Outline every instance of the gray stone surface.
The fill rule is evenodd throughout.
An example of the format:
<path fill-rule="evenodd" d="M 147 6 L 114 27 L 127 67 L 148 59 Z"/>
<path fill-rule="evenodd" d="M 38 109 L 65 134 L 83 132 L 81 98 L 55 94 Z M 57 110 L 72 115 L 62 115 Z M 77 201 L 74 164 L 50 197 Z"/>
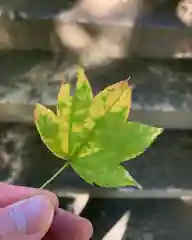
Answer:
<path fill-rule="evenodd" d="M 134 9 L 139 7 L 141 9 L 148 9 L 150 5 L 152 9 L 156 8 L 162 5 L 165 7 L 177 7 L 173 0 L 168 2 L 165 0 L 157 0 L 151 1 L 139 0 L 115 1 L 111 1 L 110 3 L 106 0 L 101 0 L 103 1 L 97 0 L 65 0 L 67 1 L 57 0 L 53 1 L 49 0 L 44 0 L 40 1 L 36 0 L 0 0 L 0 6 L 3 10 L 7 10 L 18 12 L 23 12 L 31 16 L 43 16 L 47 14 L 50 16 L 56 14 L 61 11 L 71 10 L 78 7 L 90 12 L 90 14 L 94 7 L 98 11 L 103 12 L 107 10 L 111 13 L 117 12 L 118 9 L 122 10 L 122 8 L 126 9 Z"/>
<path fill-rule="evenodd" d="M 192 232 L 191 228 L 192 226 L 191 220 L 192 216 L 192 209 L 191 200 L 187 201 L 168 199 L 170 200 L 134 199 L 119 200 L 113 199 L 93 199 L 91 198 L 86 205 L 81 214 L 81 216 L 88 218 L 92 223 L 94 227 L 94 231 L 93 240 L 99 240 L 104 239 L 109 240 L 113 239 L 120 240 L 168 240 L 172 239 L 179 240 L 191 240 Z M 74 203 L 75 199 L 71 198 L 60 198 L 60 207 L 74 212 Z M 122 219 L 127 213 L 128 219 L 127 224 Z M 111 238 L 105 236 L 110 232 Z M 119 224 L 119 228 L 114 228 Z M 123 236 L 120 237 L 121 231 Z"/>
<path fill-rule="evenodd" d="M 127 224 L 125 228 L 125 232 L 122 240 L 168 240 L 172 239 L 179 240 L 190 240 L 192 235 L 192 220 L 191 222 L 192 214 L 192 210 L 191 203 L 186 203 L 182 201 L 178 200 L 114 200 L 108 201 L 110 200 L 95 199 L 97 200 L 92 199 L 84 211 L 82 215 L 89 218 L 93 223 L 95 231 L 93 238 L 93 240 L 98 240 L 102 239 L 105 235 L 122 217 L 127 211 L 130 211 L 130 217 Z"/>
<path fill-rule="evenodd" d="M 156 189 L 168 191 L 172 191 L 175 189 L 179 189 L 190 190 L 192 187 L 192 179 L 191 170 L 192 164 L 191 159 L 192 149 L 191 151 L 192 138 L 191 133 L 186 131 L 165 131 L 165 133 L 159 137 L 150 149 L 136 159 L 125 163 L 126 168 L 129 169 L 130 173 L 138 180 L 145 190 L 154 190 Z M 1 158 L 0 174 L 1 180 L 6 180 L 17 184 L 38 187 L 62 166 L 64 162 L 53 155 L 43 144 L 35 128 L 23 125 L 9 124 L 2 124 L 0 131 L 0 160 Z M 69 168 L 54 181 L 49 187 L 55 190 L 66 190 L 75 191 L 79 189 L 89 191 L 99 191 L 100 188 L 96 187 L 92 187 L 79 178 L 73 170 Z M 183 192 L 181 192 L 177 197 L 181 197 Z M 106 189 L 104 194 L 107 194 Z"/>
<path fill-rule="evenodd" d="M 120 1 L 117 6 L 115 12 L 102 5 L 102 0 L 98 11 L 102 11 L 102 13 L 93 10 L 99 6 L 88 4 L 76 4 L 71 6 L 69 1 L 66 2 L 58 0 L 54 3 L 50 1 L 46 4 L 39 1 L 25 1 L 19 0 L 15 2 L 4 1 L 0 2 L 1 15 L 0 20 L 0 49 L 27 50 L 38 49 L 55 51 L 59 52 L 66 51 L 72 51 L 84 62 L 97 62 L 106 61 L 109 59 L 121 59 L 125 57 L 143 57 L 148 58 L 153 57 L 162 59 L 169 58 L 188 58 L 192 56 L 192 34 L 191 29 L 184 27 L 177 17 L 174 11 L 175 7 L 168 2 L 164 4 L 165 6 L 161 8 L 157 7 L 143 7 L 143 1 Z M 106 8 L 106 14 L 103 13 L 103 8 Z"/>
<path fill-rule="evenodd" d="M 95 94 L 106 86 L 131 76 L 130 82 L 134 84 L 132 110 L 129 119 L 167 128 L 176 128 L 185 129 L 192 128 L 192 95 L 191 91 L 192 73 L 190 60 L 182 61 L 163 61 L 165 62 L 150 60 L 118 60 L 99 65 L 85 67 L 87 75 L 92 85 Z M 57 56 L 53 54 L 39 51 L 34 51 L 30 52 L 4 52 L 0 54 L 0 70 L 1 74 L 0 85 L 0 121 L 10 121 L 25 122 L 33 124 L 33 111 L 36 101 L 45 105 L 54 107 L 59 89 L 61 80 L 64 79 L 70 82 L 74 88 L 77 67 L 72 58 L 63 59 L 61 56 Z"/>
<path fill-rule="evenodd" d="M 192 212 L 191 203 L 186 203 L 182 201 L 150 201 L 132 201 L 132 204 L 129 205 L 132 206 L 132 218 L 129 223 L 128 227 L 127 232 L 124 239 L 131 240 L 147 240 L 151 239 L 146 237 L 149 236 L 154 240 L 161 240 L 180 239 L 187 240 L 191 239 L 192 233 L 191 226 L 191 222 Z"/>
<path fill-rule="evenodd" d="M 41 16 L 48 14 L 51 15 L 55 14 L 64 9 L 65 10 L 66 10 L 72 7 L 75 1 L 73 0 L 64 0 L 66 1 L 58 0 L 53 1 L 49 0 L 44 1 L 46 0 L 41 1 L 35 0 L 1 0 L 0 3 L 0 8 L 6 11 L 6 10 L 18 12 L 24 12 L 32 15 Z"/>
<path fill-rule="evenodd" d="M 94 227 L 94 233 L 93 240 L 101 240 L 107 233 L 120 219 L 128 210 L 130 213 L 130 217 L 125 229 L 123 240 L 160 240 L 179 239 L 190 240 L 192 235 L 191 228 L 191 196 L 181 194 L 177 200 L 162 200 L 160 194 L 158 199 L 134 199 L 133 195 L 130 199 L 119 200 L 99 199 L 90 199 L 83 211 L 81 215 L 91 220 Z M 0 181 L 6 180 L 11 183 L 20 184 L 29 186 L 38 187 L 61 166 L 62 160 L 56 159 L 47 149 L 42 143 L 35 129 L 29 126 L 10 124 L 0 124 Z M 178 132 L 166 131 L 164 135 L 142 156 L 131 162 L 127 166 L 134 175 L 146 189 L 161 189 L 165 191 L 169 189 L 175 190 L 175 188 L 184 189 L 192 189 L 191 168 L 191 133 L 176 131 Z M 54 181 L 49 187 L 53 191 L 59 188 L 67 193 L 67 189 L 90 190 L 90 187 L 73 172 L 69 169 Z M 60 197 L 60 207 L 74 212 L 73 204 L 75 199 L 71 198 L 64 199 Z M 96 190 L 99 192 L 100 188 L 92 187 L 92 191 Z M 108 193 L 108 189 L 104 189 L 106 199 Z M 152 198 L 156 198 L 156 196 L 148 195 Z"/>

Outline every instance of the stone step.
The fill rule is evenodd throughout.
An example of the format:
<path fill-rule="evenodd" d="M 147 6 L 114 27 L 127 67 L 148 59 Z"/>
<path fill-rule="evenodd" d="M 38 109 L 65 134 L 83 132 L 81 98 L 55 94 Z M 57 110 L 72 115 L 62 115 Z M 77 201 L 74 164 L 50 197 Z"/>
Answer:
<path fill-rule="evenodd" d="M 0 49 L 19 50 L 31 50 L 36 49 L 47 50 L 57 52 L 72 52 L 84 63 L 92 64 L 94 62 L 104 62 L 110 59 L 120 59 L 130 57 L 157 58 L 157 59 L 176 58 L 188 58 L 192 56 L 192 33 L 191 28 L 185 27 L 176 15 L 176 4 L 174 2 L 158 0 L 161 3 L 151 6 L 145 6 L 144 1 L 137 0 L 120 1 L 115 11 L 111 10 L 100 1 L 101 6 L 96 10 L 98 6 L 89 5 L 87 0 L 83 1 L 84 5 L 80 4 L 76 4 L 72 1 L 46 1 L 46 3 L 38 1 L 20 0 L 14 1 L 0 0 L 1 15 L 0 20 Z"/>
<path fill-rule="evenodd" d="M 94 234 L 92 238 L 94 240 L 109 240 L 113 239 L 120 240 L 157 240 L 155 239 L 164 240 L 174 239 L 178 240 L 182 239 L 186 240 L 190 240 L 192 234 L 191 225 L 191 218 L 192 208 L 191 199 L 186 200 L 182 199 L 113 199 L 91 198 L 86 200 L 85 196 L 78 199 L 72 198 L 60 198 L 60 207 L 64 209 L 80 215 L 88 219 L 92 222 L 94 229 Z M 84 200 L 84 205 L 81 204 Z"/>
<path fill-rule="evenodd" d="M 192 234 L 191 225 L 191 217 L 192 209 L 191 200 L 169 199 L 123 199 L 101 199 L 90 198 L 83 208 L 80 211 L 81 216 L 88 218 L 92 222 L 94 229 L 94 234 L 92 238 L 94 240 L 109 240 L 113 239 L 120 240 L 157 240 L 155 239 L 164 240 L 174 239 L 178 240 L 182 239 L 186 240 L 190 240 Z M 60 207 L 66 210 L 71 211 L 76 213 L 80 208 L 80 205 L 76 203 L 80 200 L 71 198 L 71 199 L 60 198 Z M 81 201 L 86 200 L 81 197 Z"/>
<path fill-rule="evenodd" d="M 51 189 L 58 197 L 63 198 L 69 199 L 72 198 L 85 197 L 87 196 L 91 198 L 98 199 L 151 199 L 163 199 L 161 200 L 168 199 L 178 199 L 185 200 L 192 199 L 192 191 L 191 189 L 185 190 L 187 189 L 172 188 L 174 189 L 144 189 L 135 191 L 131 189 L 127 188 L 121 189 L 107 189 L 106 193 L 106 189 L 88 188 L 84 189 L 75 187 L 63 187 L 61 188 L 51 188 Z"/>
<path fill-rule="evenodd" d="M 134 160 L 126 162 L 124 165 L 129 171 L 139 182 L 144 187 L 141 191 L 131 188 L 109 189 L 109 190 L 89 185 L 83 180 L 70 168 L 66 169 L 64 173 L 62 174 L 50 184 L 49 188 L 57 193 L 59 197 L 75 197 L 80 194 L 89 195 L 96 198 L 152 198 L 156 199 L 169 198 L 184 199 L 192 197 L 192 183 L 191 166 L 192 168 L 191 153 L 192 136 L 190 131 L 174 131 L 166 130 L 145 153 Z M 26 125 L 8 124 L 1 124 L 0 133 L 0 154 L 1 159 L 0 172 L 0 181 L 6 181 L 10 183 L 35 187 L 39 187 L 59 169 L 63 165 L 63 161 L 55 157 L 43 144 L 35 128 Z"/>
<path fill-rule="evenodd" d="M 131 120 L 142 122 L 170 129 L 192 129 L 192 101 L 191 90 L 192 72 L 190 60 L 161 61 L 155 60 L 130 60 L 124 59 L 113 61 L 102 66 L 98 65 L 93 67 L 85 66 L 86 72 L 91 83 L 95 94 L 108 85 L 127 78 L 131 77 L 130 82 L 134 84 L 132 110 L 130 116 Z M 72 62 L 70 58 L 62 59 L 55 58 L 54 54 L 39 51 L 23 52 L 0 52 L 0 70 L 1 74 L 0 85 L 0 121 L 7 122 L 24 122 L 29 124 L 33 124 L 33 112 L 36 101 L 47 106 L 54 107 L 56 103 L 56 98 L 59 90 L 61 79 L 65 79 L 70 82 L 74 86 L 74 80 L 76 75 L 77 65 Z"/>
<path fill-rule="evenodd" d="M 168 240 L 172 239 L 179 240 L 190 240 L 192 235 L 192 208 L 191 201 L 173 200 L 141 200 L 136 199 L 128 200 L 120 200 L 98 199 L 92 199 L 86 206 L 81 215 L 88 218 L 93 223 L 94 231 L 93 240 L 101 240 L 99 239 L 108 240 L 113 239 L 122 240 Z"/>

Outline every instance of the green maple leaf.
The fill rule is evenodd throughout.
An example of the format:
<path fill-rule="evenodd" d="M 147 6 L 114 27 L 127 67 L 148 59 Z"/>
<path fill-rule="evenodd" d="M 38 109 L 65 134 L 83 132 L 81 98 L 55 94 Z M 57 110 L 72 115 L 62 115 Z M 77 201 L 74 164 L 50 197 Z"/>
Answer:
<path fill-rule="evenodd" d="M 91 184 L 95 183 L 99 186 L 106 187 L 134 186 L 141 186 L 131 176 L 127 170 L 120 163 L 132 159 L 141 154 L 147 149 L 159 134 L 163 131 L 162 129 L 135 122 L 127 121 L 130 109 L 131 103 L 132 88 L 128 85 L 128 81 L 122 81 L 106 88 L 94 97 L 89 83 L 82 68 L 79 67 L 75 92 L 72 97 L 69 84 L 62 84 L 58 96 L 58 100 L 56 114 L 54 112 L 40 104 L 36 104 L 35 115 L 35 123 L 42 140 L 51 151 L 58 157 L 67 161 L 62 169 L 59 170 L 43 187 L 61 172 L 67 165 L 71 165 L 78 175 L 87 182 Z"/>

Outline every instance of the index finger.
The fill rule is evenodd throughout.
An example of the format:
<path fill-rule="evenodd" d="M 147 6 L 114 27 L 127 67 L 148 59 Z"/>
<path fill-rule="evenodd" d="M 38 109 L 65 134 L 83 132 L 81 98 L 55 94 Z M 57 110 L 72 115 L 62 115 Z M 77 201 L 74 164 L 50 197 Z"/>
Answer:
<path fill-rule="evenodd" d="M 56 201 L 56 205 L 58 208 L 59 202 L 58 204 L 58 200 L 55 194 L 46 190 L 42 190 L 40 191 L 39 189 L 21 186 L 9 185 L 11 184 L 4 183 L 0 183 L 0 208 L 6 207 L 6 206 L 21 200 L 24 199 L 32 197 L 35 195 L 40 194 L 46 195 L 54 204 L 54 206 Z"/>

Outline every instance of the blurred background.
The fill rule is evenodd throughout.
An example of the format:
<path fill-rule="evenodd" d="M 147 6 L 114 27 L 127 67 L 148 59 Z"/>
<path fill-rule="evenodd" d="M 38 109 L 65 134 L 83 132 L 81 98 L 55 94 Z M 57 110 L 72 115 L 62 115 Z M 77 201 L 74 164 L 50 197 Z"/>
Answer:
<path fill-rule="evenodd" d="M 83 65 L 95 94 L 111 84 L 130 77 L 130 82 L 135 85 L 130 119 L 136 121 L 165 128 L 164 132 L 145 153 L 133 161 L 128 162 L 124 165 L 145 189 L 139 191 L 131 188 L 111 189 L 105 189 L 88 185 L 69 168 L 48 187 L 60 197 L 61 207 L 86 217 L 92 221 L 95 231 L 93 240 L 166 240 L 170 239 L 181 240 L 190 240 L 192 236 L 192 93 L 192 0 L 186 0 L 45 0 L 0 0 L 0 180 L 15 184 L 38 187 L 58 169 L 64 163 L 54 157 L 42 143 L 34 126 L 33 116 L 34 105 L 38 102 L 50 107 L 54 107 L 61 80 L 68 82 L 75 87 L 77 64 Z"/>

